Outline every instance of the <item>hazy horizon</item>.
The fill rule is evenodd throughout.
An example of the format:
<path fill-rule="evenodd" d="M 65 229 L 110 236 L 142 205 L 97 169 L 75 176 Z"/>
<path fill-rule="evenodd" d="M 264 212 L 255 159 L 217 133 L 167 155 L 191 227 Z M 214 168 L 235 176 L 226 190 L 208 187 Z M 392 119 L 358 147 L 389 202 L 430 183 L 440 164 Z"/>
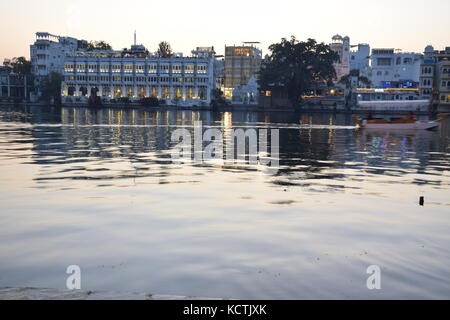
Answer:
<path fill-rule="evenodd" d="M 300 40 L 313 38 L 320 42 L 329 43 L 334 34 L 348 35 L 351 39 L 351 44 L 368 43 L 372 48 L 381 47 L 400 49 L 406 52 L 423 52 L 424 47 L 431 44 L 438 50 L 450 45 L 450 20 L 447 15 L 450 10 L 450 0 L 430 0 L 426 2 L 411 0 L 406 8 L 402 3 L 383 0 L 362 5 L 356 0 L 345 1 L 345 6 L 340 3 L 327 0 L 320 2 L 312 9 L 307 7 L 303 1 L 280 0 L 275 8 L 269 1 L 242 1 L 232 0 L 219 4 L 204 0 L 193 2 L 173 1 L 169 4 L 164 2 L 153 3 L 140 0 L 130 1 L 126 5 L 118 1 L 67 1 L 63 3 L 53 0 L 32 1 L 17 0 L 12 3 L 1 2 L 0 25 L 3 30 L 15 30 L 9 33 L 4 32 L 0 40 L 0 60 L 21 56 L 29 57 L 29 46 L 35 41 L 35 32 L 48 32 L 53 34 L 87 40 L 103 40 L 111 44 L 115 50 L 129 47 L 133 42 L 134 30 L 137 30 L 137 42 L 144 45 L 151 51 L 155 51 L 159 42 L 164 40 L 170 42 L 174 51 L 187 54 L 197 46 L 214 46 L 217 53 L 223 54 L 225 45 L 240 44 L 245 41 L 259 41 L 264 53 L 268 52 L 268 46 L 284 37 L 294 35 Z"/>

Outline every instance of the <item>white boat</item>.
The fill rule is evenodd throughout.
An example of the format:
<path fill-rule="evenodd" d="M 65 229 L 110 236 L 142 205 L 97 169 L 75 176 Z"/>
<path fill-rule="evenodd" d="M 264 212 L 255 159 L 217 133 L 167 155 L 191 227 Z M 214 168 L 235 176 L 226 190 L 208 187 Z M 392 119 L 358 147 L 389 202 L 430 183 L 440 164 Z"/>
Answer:
<path fill-rule="evenodd" d="M 354 115 L 352 118 L 355 123 L 362 129 L 374 129 L 381 130 L 379 129 L 387 130 L 391 129 L 396 130 L 430 130 L 438 127 L 444 119 L 446 119 L 450 114 L 439 114 L 437 120 L 433 121 L 427 120 L 423 120 L 417 121 L 408 117 L 406 118 L 397 118 L 388 120 L 384 119 L 379 119 L 363 120 L 358 116 Z"/>

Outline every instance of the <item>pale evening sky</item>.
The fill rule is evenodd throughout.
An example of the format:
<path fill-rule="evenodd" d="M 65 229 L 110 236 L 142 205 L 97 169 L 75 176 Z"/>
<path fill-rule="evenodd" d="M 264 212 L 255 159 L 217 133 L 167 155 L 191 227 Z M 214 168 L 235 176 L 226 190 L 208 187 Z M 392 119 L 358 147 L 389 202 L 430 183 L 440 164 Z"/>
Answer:
<path fill-rule="evenodd" d="M 293 34 L 302 40 L 310 37 L 328 43 L 334 34 L 349 35 L 352 44 L 369 43 L 372 47 L 389 47 L 402 49 L 406 51 L 423 52 L 425 45 L 432 44 L 437 49 L 442 49 L 446 46 L 450 46 L 450 0 L 410 0 L 406 2 L 387 0 L 370 1 L 344 0 L 340 1 L 330 0 L 313 1 L 289 0 L 226 0 L 221 2 L 209 0 L 174 0 L 170 1 L 136 0 L 123 1 L 85 0 L 72 1 L 42 0 L 0 1 L 0 60 L 17 56 L 29 56 L 29 45 L 34 41 L 35 33 L 39 31 L 89 40 L 106 40 L 116 49 L 127 47 L 133 42 L 133 33 L 136 28 L 138 35 L 138 43 L 142 43 L 151 51 L 155 51 L 158 43 L 163 40 L 169 41 L 175 51 L 187 54 L 197 46 L 214 46 L 219 54 L 223 54 L 225 45 L 239 44 L 244 41 L 261 41 L 264 53 L 268 53 L 267 46 Z"/>

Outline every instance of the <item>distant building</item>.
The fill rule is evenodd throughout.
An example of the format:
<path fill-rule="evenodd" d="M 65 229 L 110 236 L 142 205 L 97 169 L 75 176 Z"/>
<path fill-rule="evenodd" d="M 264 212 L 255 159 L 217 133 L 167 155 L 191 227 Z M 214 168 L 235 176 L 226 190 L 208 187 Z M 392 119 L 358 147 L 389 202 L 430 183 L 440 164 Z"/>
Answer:
<path fill-rule="evenodd" d="M 338 62 L 334 64 L 335 70 L 336 70 L 337 80 L 338 83 L 342 78 L 350 73 L 350 39 L 348 36 L 344 37 L 338 35 L 332 36 L 332 42 L 330 45 L 331 50 L 339 54 L 339 58 L 340 58 Z"/>
<path fill-rule="evenodd" d="M 415 53 L 407 53 L 399 52 L 394 49 L 381 49 L 377 48 L 372 50 L 371 61 L 371 80 L 374 87 L 379 88 L 416 88 L 419 86 L 420 74 L 420 67 L 423 61 L 423 55 Z"/>
<path fill-rule="evenodd" d="M 30 53 L 32 68 L 32 73 L 36 76 L 46 76 L 52 72 L 56 72 L 62 74 L 64 69 L 64 62 L 66 54 L 72 54 L 87 47 L 87 41 L 77 39 L 69 37 L 63 37 L 44 32 L 38 32 L 36 35 L 36 41 L 30 47 Z"/>
<path fill-rule="evenodd" d="M 444 50 L 440 51 L 434 50 L 433 46 L 426 46 L 424 54 L 424 60 L 421 66 L 420 87 L 420 91 L 423 98 L 431 100 L 436 105 L 450 105 L 450 47 L 448 47 Z"/>
<path fill-rule="evenodd" d="M 224 67 L 225 69 L 225 62 L 223 58 L 221 59 L 217 59 L 217 57 L 214 61 L 214 75 L 216 87 L 216 89 L 220 89 L 223 93 L 224 90 L 225 78 Z"/>
<path fill-rule="evenodd" d="M 351 50 L 350 55 L 350 70 L 357 70 L 360 72 L 360 76 L 362 76 L 369 77 L 370 73 L 370 45 L 366 44 L 359 44 L 356 46 L 358 50 Z"/>
<path fill-rule="evenodd" d="M 224 83 L 224 96 L 229 99 L 233 98 L 233 90 L 247 86 L 250 80 L 260 69 L 262 58 L 262 51 L 251 43 L 249 43 L 242 46 L 226 46 L 225 49 Z M 255 96 L 258 95 L 258 92 L 254 92 Z"/>
<path fill-rule="evenodd" d="M 435 85 L 435 60 L 434 56 L 435 52 L 433 46 L 426 46 L 424 53 L 424 60 L 421 66 L 420 80 L 420 84 L 419 86 L 420 90 L 420 94 L 422 98 L 431 101 L 433 100 L 433 89 Z"/>
<path fill-rule="evenodd" d="M 443 105 L 450 105 L 450 47 L 446 47 L 446 49 L 442 51 L 439 51 L 434 55 L 436 60 L 436 66 L 435 70 L 436 74 L 436 103 Z"/>
<path fill-rule="evenodd" d="M 32 88 L 32 81 L 30 76 L 21 75 L 12 73 L 10 69 L 6 67 L 0 67 L 0 99 L 7 99 L 11 98 L 28 99 L 30 92 Z"/>
<path fill-rule="evenodd" d="M 137 100 L 141 98 L 153 96 L 167 101 L 168 104 L 193 105 L 209 105 L 211 101 L 211 90 L 215 88 L 214 69 L 214 53 L 213 48 L 198 48 L 192 52 L 192 57 L 184 57 L 177 55 L 171 58 L 161 58 L 147 51 L 144 46 L 135 44 L 131 48 L 120 51 L 104 51 L 76 52 L 66 55 L 64 62 L 64 80 L 62 86 L 62 93 L 63 101 L 83 101 L 94 92 L 106 101 L 125 97 L 131 100 Z"/>
<path fill-rule="evenodd" d="M 37 32 L 35 42 L 30 47 L 30 53 L 32 69 L 32 73 L 34 76 L 34 81 L 35 91 L 32 95 L 34 100 L 41 95 L 41 85 L 43 78 L 53 72 L 63 74 L 65 57 L 68 53 L 72 55 L 79 51 L 87 48 L 88 42 L 84 40 L 79 40 L 75 38 L 53 35 L 47 32 Z"/>
<path fill-rule="evenodd" d="M 214 47 L 197 47 L 196 50 L 192 51 L 192 54 L 200 58 L 214 59 L 213 68 L 213 76 L 215 80 L 215 88 L 223 90 L 224 80 L 224 61 L 223 56 L 217 56 Z"/>

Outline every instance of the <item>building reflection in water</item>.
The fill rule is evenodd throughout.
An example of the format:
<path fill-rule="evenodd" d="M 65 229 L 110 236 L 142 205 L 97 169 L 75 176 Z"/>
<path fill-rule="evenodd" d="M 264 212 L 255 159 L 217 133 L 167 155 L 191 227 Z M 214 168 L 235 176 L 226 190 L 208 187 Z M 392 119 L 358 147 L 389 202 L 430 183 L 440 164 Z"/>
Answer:
<path fill-rule="evenodd" d="M 280 129 L 280 169 L 274 182 L 292 185 L 318 179 L 341 180 L 349 177 L 348 168 L 355 171 L 382 175 L 398 175 L 410 173 L 421 173 L 442 174 L 449 166 L 448 153 L 449 126 L 447 122 L 438 132 L 380 132 L 355 130 L 349 114 L 315 114 L 193 111 L 155 111 L 124 109 L 61 108 L 60 113 L 44 108 L 10 108 L 2 111 L 0 118 L 2 122 L 18 122 L 34 124 L 27 132 L 33 139 L 34 162 L 41 164 L 55 165 L 56 173 L 58 166 L 65 165 L 64 170 L 71 170 L 70 166 L 84 165 L 84 175 L 64 175 L 63 178 L 88 179 L 94 177 L 88 166 L 95 164 L 101 168 L 102 161 L 111 160 L 124 163 L 123 167 L 114 173 L 94 176 L 101 179 L 115 179 L 129 176 L 136 166 L 140 168 L 140 176 L 149 176 L 155 173 L 148 169 L 153 165 L 159 166 L 159 175 L 168 175 L 172 170 L 170 151 L 175 145 L 171 140 L 172 133 L 178 128 L 187 128 L 193 134 L 195 122 L 202 121 L 204 129 L 212 127 L 222 130 L 224 149 L 231 138 L 231 130 L 237 128 L 268 128 Z M 48 170 L 39 179 L 58 179 L 57 173 L 48 177 Z M 239 170 L 256 170 L 250 166 L 243 166 Z M 323 126 L 318 129 L 314 125 Z"/>

